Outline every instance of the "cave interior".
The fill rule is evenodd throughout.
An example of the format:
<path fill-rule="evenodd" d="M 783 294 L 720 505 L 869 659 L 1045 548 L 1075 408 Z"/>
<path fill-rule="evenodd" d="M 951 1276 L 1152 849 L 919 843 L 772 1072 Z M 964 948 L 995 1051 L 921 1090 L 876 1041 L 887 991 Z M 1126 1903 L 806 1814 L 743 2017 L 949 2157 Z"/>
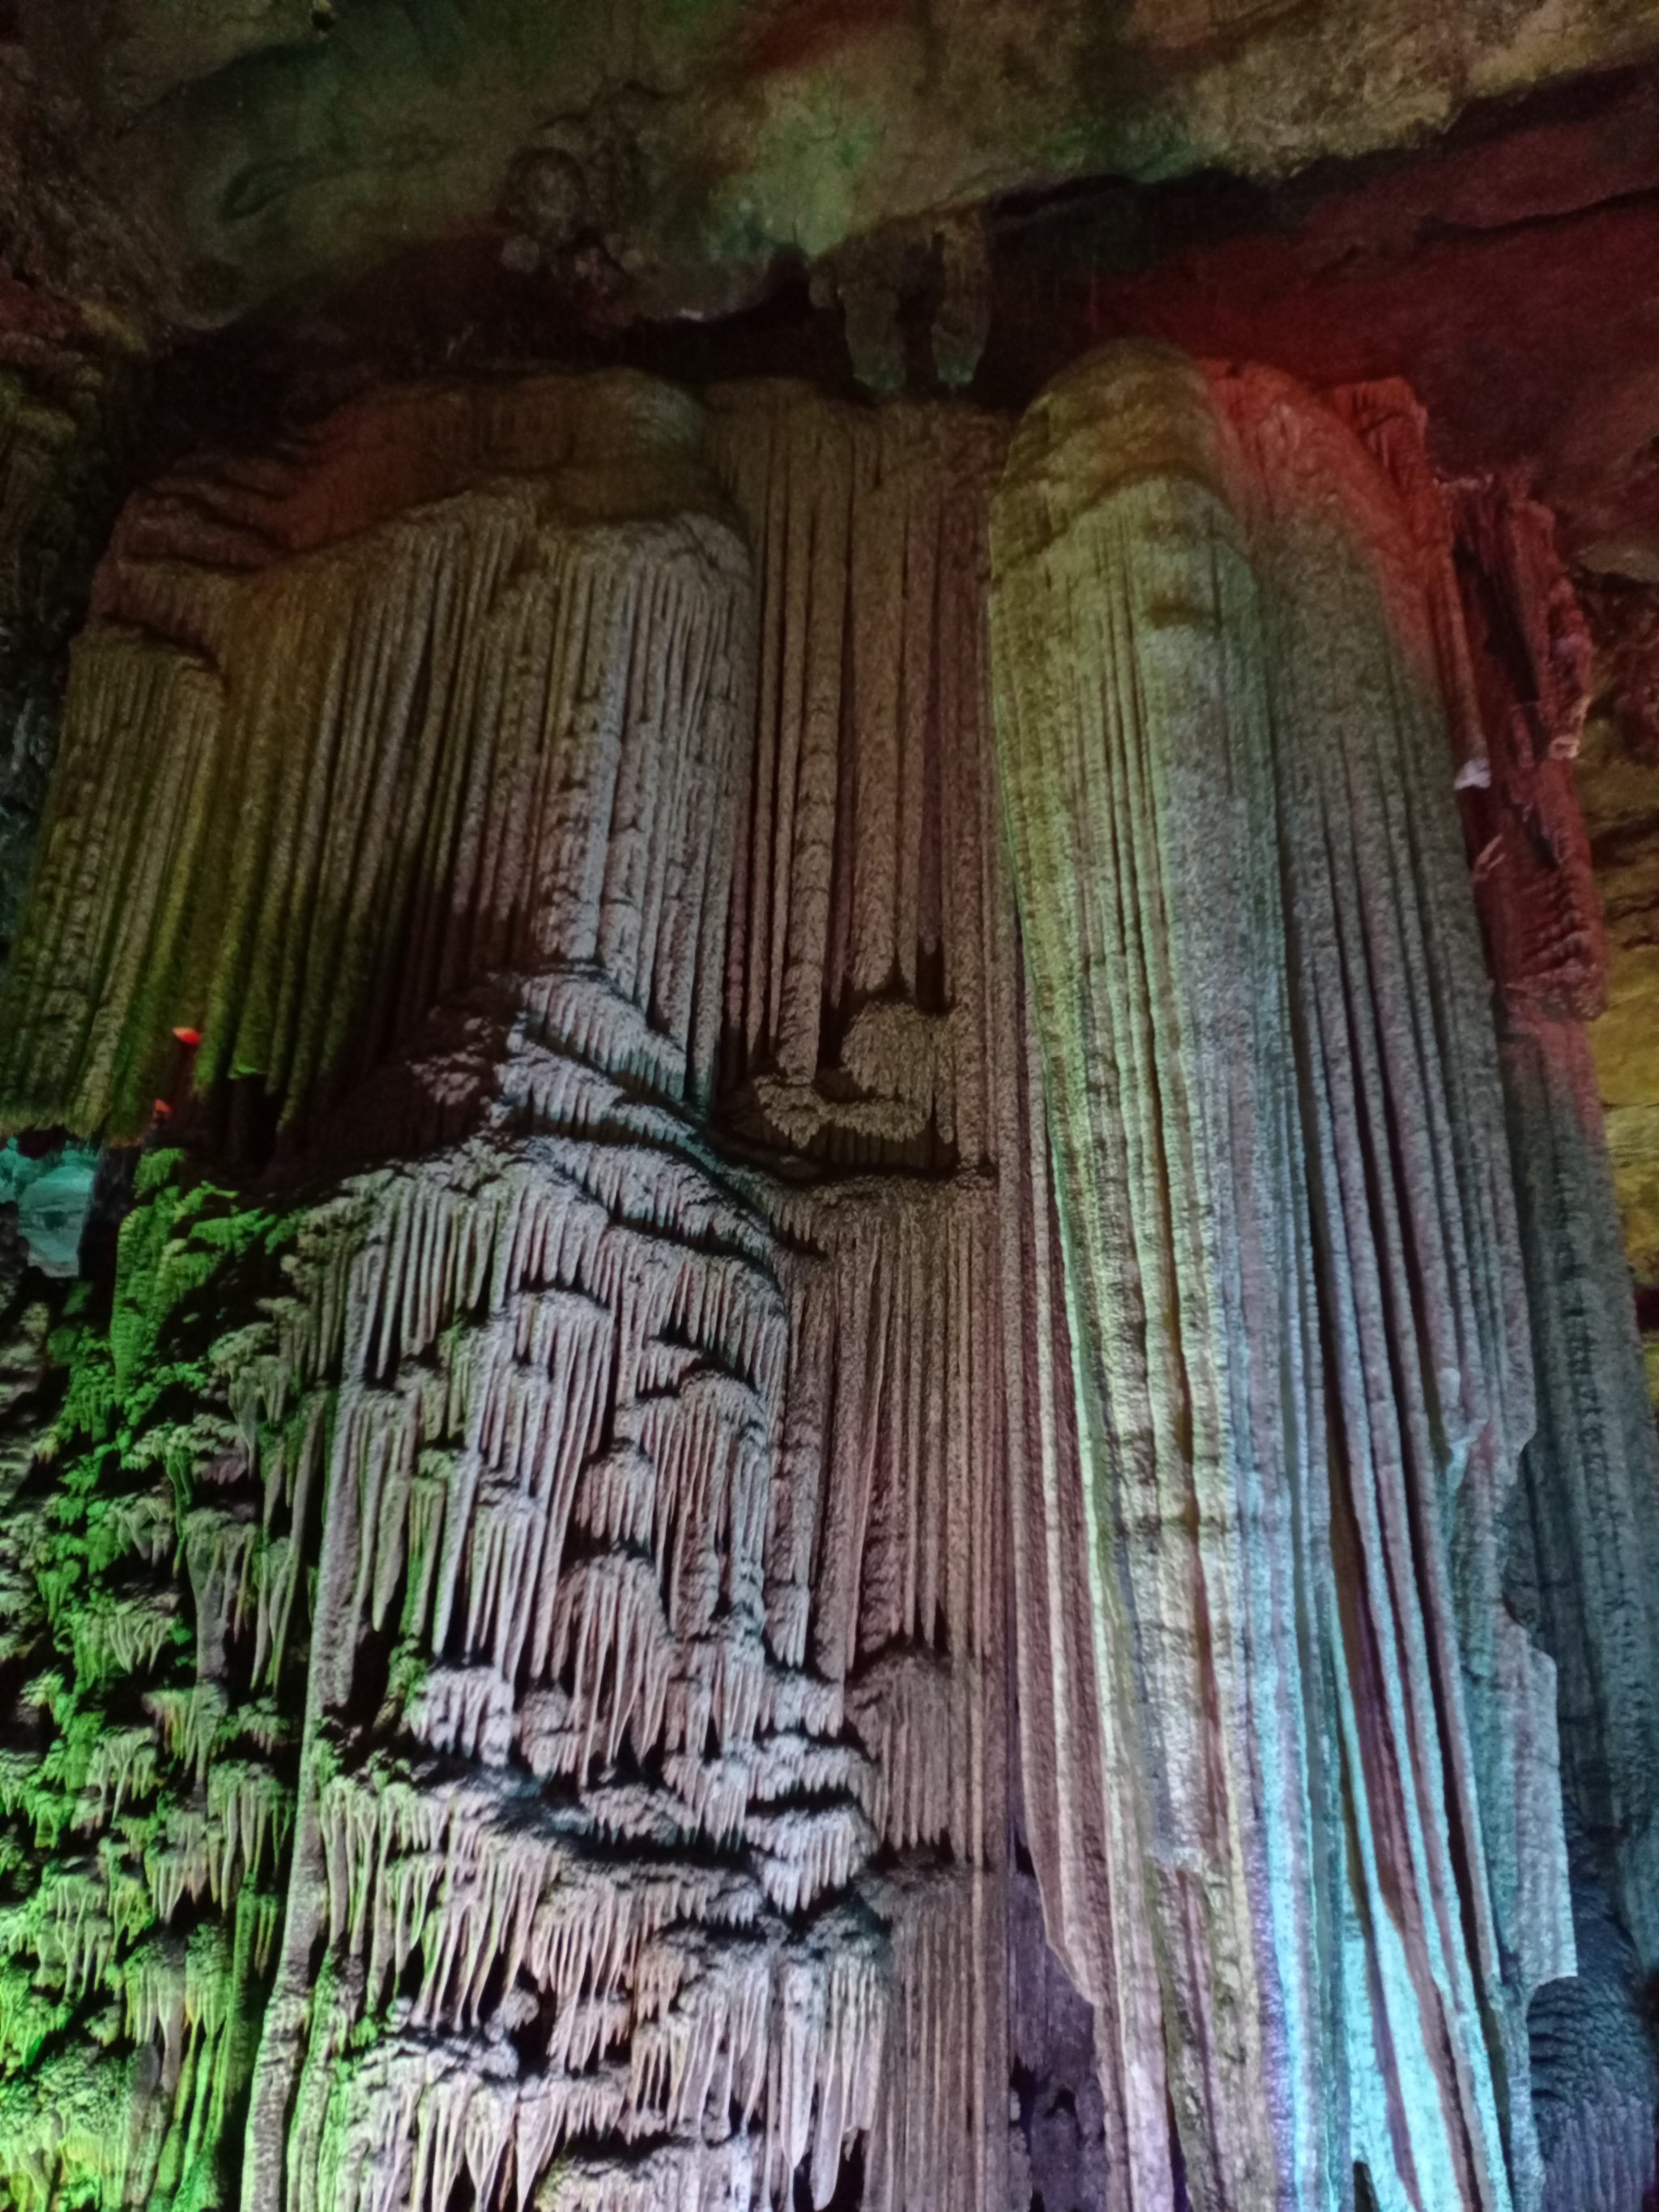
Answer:
<path fill-rule="evenodd" d="M 1659 2212 L 1659 12 L 1646 0 L 0 0 L 0 2212 Z"/>

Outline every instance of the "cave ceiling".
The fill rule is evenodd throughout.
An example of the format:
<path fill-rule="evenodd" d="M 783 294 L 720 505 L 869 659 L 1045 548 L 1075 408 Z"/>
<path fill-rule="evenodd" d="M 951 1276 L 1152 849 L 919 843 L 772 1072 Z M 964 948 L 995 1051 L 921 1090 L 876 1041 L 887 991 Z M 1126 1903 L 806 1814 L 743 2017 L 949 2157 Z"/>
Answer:
<path fill-rule="evenodd" d="M 224 332 L 240 392 L 296 349 L 333 399 L 330 353 L 391 368 L 514 353 L 629 360 L 692 376 L 762 363 L 880 388 L 973 386 L 994 404 L 1019 404 L 1083 347 L 1122 333 L 1159 335 L 1206 354 L 1273 359 L 1316 384 L 1403 373 L 1429 406 L 1439 455 L 1451 467 L 1526 465 L 1559 510 L 1573 556 L 1622 574 L 1659 574 L 1659 492 L 1646 453 L 1659 422 L 1647 271 L 1659 251 L 1659 11 L 1633 0 L 1432 9 L 1413 0 L 1180 0 L 1180 4 L 754 4 L 754 0 L 653 0 L 596 9 L 513 0 L 283 0 L 204 8 L 164 0 L 17 0 L 0 14 L 1 216 L 6 226 L 0 353 L 24 375 L 74 383 L 62 363 L 173 355 Z"/>
<path fill-rule="evenodd" d="M 1638 61 L 1659 48 L 1659 22 L 1645 0 L 1432 6 L 1413 0 L 10 0 L 0 46 L 13 133 L 13 258 L 27 276 L 108 300 L 149 327 L 208 328 L 337 284 L 415 244 L 483 232 L 520 268 L 580 252 L 602 257 L 630 313 L 714 314 L 758 296 L 781 264 L 818 264 L 879 233 L 1097 175 L 1152 183 L 1211 170 L 1271 180 L 1320 161 L 1422 143 L 1470 107 Z"/>

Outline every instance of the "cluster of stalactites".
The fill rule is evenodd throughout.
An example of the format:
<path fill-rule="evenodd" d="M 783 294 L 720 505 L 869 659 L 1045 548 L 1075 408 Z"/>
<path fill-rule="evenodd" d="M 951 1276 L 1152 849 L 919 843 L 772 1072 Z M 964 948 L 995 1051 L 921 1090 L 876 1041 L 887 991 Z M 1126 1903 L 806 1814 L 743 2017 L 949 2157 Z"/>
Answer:
<path fill-rule="evenodd" d="M 526 2195 L 556 2154 L 592 2135 L 653 2140 L 768 2118 L 771 2186 L 811 2152 L 832 2191 L 844 2132 L 871 2125 L 885 1985 L 880 1930 L 796 1964 L 781 1919 L 844 1892 L 869 1853 L 869 1778 L 857 1747 L 812 1729 L 840 1717 L 770 1662 L 763 1637 L 764 1557 L 788 1338 L 763 1221 L 707 1175 L 617 1135 L 610 1144 L 542 1134 L 510 1146 L 482 1138 L 421 1168 L 369 1176 L 301 1233 L 294 1301 L 260 1389 L 291 1435 L 314 1393 L 334 1393 L 301 1816 L 277 1991 L 305 1995 L 315 1940 L 325 1934 L 334 2006 L 293 2050 L 273 2039 L 254 2086 L 255 2110 L 297 2115 L 260 2185 L 276 2203 L 444 2205 L 464 2163 L 481 2203 Z M 375 1650 L 395 1638 L 380 1720 L 364 1729 Z M 339 2145 L 377 2142 L 371 2184 Z M 290 1471 L 267 1468 L 267 1489 L 280 1496 Z"/>
<path fill-rule="evenodd" d="M 502 970 L 562 976 L 540 1010 L 553 1040 L 678 1097 L 707 1098 L 718 1036 L 734 793 L 752 653 L 747 556 L 697 469 L 698 410 L 681 397 L 622 376 L 388 398 L 318 433 L 312 449 L 261 475 L 230 470 L 159 488 L 130 509 L 100 577 L 96 617 L 76 647 L 50 811 L 0 1016 L 0 1118 L 135 1135 L 179 1077 L 179 1032 L 196 1038 L 193 1083 L 252 1077 L 295 1116 L 375 1063 L 437 1003 Z"/>
<path fill-rule="evenodd" d="M 442 2207 L 459 2185 L 479 2204 L 737 2204 L 787 2197 L 798 2169 L 823 2203 L 860 2142 L 872 2208 L 1000 2205 L 1006 2102 L 1000 2027 L 1004 1745 L 994 1204 L 981 1181 L 794 1188 L 720 1170 L 683 1109 L 707 1100 L 724 981 L 733 821 L 744 820 L 743 881 L 811 904 L 814 836 L 764 819 L 744 769 L 751 675 L 855 609 L 860 691 L 910 672 L 863 753 L 863 823 L 900 781 L 912 802 L 890 850 L 860 863 L 858 993 L 872 1001 L 846 1052 L 876 1121 L 899 1100 L 909 1146 L 988 1152 L 989 789 L 977 571 L 987 473 L 951 507 L 953 444 L 904 427 L 915 570 L 902 620 L 843 562 L 777 582 L 753 652 L 747 562 L 698 472 L 695 406 L 628 380 L 390 396 L 336 418 L 276 466 L 198 472 L 134 503 L 99 583 L 15 994 L 6 1084 L 21 1114 L 136 1127 L 190 1030 L 197 1087 L 246 1074 L 281 1097 L 319 1159 L 414 1151 L 285 1217 L 282 1293 L 264 1265 L 228 1287 L 210 1375 L 176 1445 L 179 1479 L 208 1486 L 177 1533 L 192 1579 L 206 1686 L 155 1692 L 154 1741 L 112 1741 L 88 1785 L 112 1820 L 154 1784 L 156 1753 L 191 1771 L 209 1801 L 195 1857 L 157 1856 L 161 1907 L 210 1936 L 258 1902 L 223 2057 L 195 2055 L 196 1982 L 173 1989 L 166 1946 L 132 1951 L 130 2016 L 98 2079 L 118 2130 L 181 2067 L 192 2190 L 228 2185 L 253 2207 Z M 227 1655 L 299 1778 L 272 1795 L 252 1755 L 228 1761 L 211 1670 Z M 143 1674 L 173 1631 L 169 1605 L 105 1611 L 82 1668 Z M 853 722 L 837 714 L 805 770 L 855 789 Z M 848 915 L 838 908 L 789 987 L 818 1006 Z M 135 1389 L 162 1370 L 161 1340 L 139 1329 L 121 1354 Z M 67 2134 L 39 2136 L 42 2201 L 71 2173 Z M 954 668 L 970 701 L 918 704 Z"/>
<path fill-rule="evenodd" d="M 994 1216 L 984 1189 L 855 1188 L 783 1202 L 763 1178 L 733 1186 L 661 1112 L 612 1089 L 604 1134 L 481 1135 L 419 1166 L 360 1176 L 302 1226 L 274 1340 L 248 1364 L 253 1419 L 278 1441 L 261 1466 L 267 1497 L 285 1501 L 302 1481 L 319 1392 L 332 1403 L 297 1844 L 271 2021 L 254 2087 L 250 2166 L 259 2205 L 440 2205 L 464 2169 L 482 2204 L 514 2202 L 556 2160 L 559 2189 L 634 2190 L 648 2147 L 674 2142 L 688 2172 L 735 2130 L 754 2189 L 777 2197 L 803 2166 L 817 2203 L 834 2193 L 848 2144 L 862 2136 L 871 2205 L 994 2202 L 1002 1762 L 995 1547 Z M 320 1942 L 331 1994 L 296 2033 Z M 886 1345 L 867 1373 L 848 1354 L 866 1341 L 874 1297 Z M 958 1871 L 933 1874 L 908 1856 L 945 1847 Z M 365 1698 L 392 1656 L 374 1726 Z M 884 1845 L 898 1871 L 866 1872 Z M 602 2160 L 607 2137 L 641 2149 Z"/>
<path fill-rule="evenodd" d="M 771 1223 L 660 1114 L 612 1090 L 608 1135 L 481 1136 L 417 1166 L 374 1171 L 258 1235 L 209 1207 L 195 1247 L 177 1164 L 158 1161 L 123 1245 L 119 1370 L 138 1403 L 172 1352 L 138 1267 L 186 1300 L 238 1247 L 283 1246 L 286 1289 L 257 1302 L 222 1281 L 216 1389 L 163 1432 L 176 1488 L 118 1492 L 123 1540 L 155 1570 L 155 1602 L 91 1613 L 76 1645 L 76 1695 L 154 1674 L 181 1610 L 165 1586 L 174 1545 L 187 1565 L 198 1680 L 149 1692 L 150 1727 L 100 1735 L 82 1790 L 85 1820 L 116 1835 L 179 1774 L 193 1775 L 200 1812 L 160 1829 L 139 1874 L 141 1913 L 113 1918 L 102 1882 L 46 1881 L 8 1943 L 59 1968 L 70 2001 L 125 1992 L 117 2052 L 81 2052 L 112 2136 L 143 2154 L 96 2167 L 108 2203 L 240 2185 L 260 2206 L 443 2208 L 463 2184 L 479 2205 L 634 2202 L 638 2189 L 720 2173 L 761 2201 L 787 2198 L 798 2170 L 823 2203 L 861 2138 L 872 2206 L 994 2202 L 986 2062 L 998 2039 L 954 2032 L 982 1997 L 1000 1926 L 997 1726 L 989 1520 L 943 1512 L 942 1467 L 913 1462 L 922 1363 L 946 1346 L 958 1379 L 941 1433 L 954 1463 L 993 1449 L 995 1375 L 970 1334 L 993 1223 L 981 1192 L 915 1194 L 896 1222 L 872 1192 L 818 1223 L 798 1198 L 782 1280 Z M 28 2068 L 2 2104 L 14 2175 L 39 2172 L 39 2203 L 88 2169 L 71 2115 L 46 2119 Z M 890 1349 L 841 1442 L 816 1395 L 876 1273 L 890 1304 Z M 297 1801 L 261 1763 L 305 1706 Z M 792 1499 L 783 1439 L 820 1431 L 811 1494 Z M 933 1322 L 919 1291 L 938 1277 L 960 1286 Z M 225 2133 L 242 2094 L 252 2094 L 245 2153 Z M 824 1525 L 803 1556 L 798 1504 Z"/>

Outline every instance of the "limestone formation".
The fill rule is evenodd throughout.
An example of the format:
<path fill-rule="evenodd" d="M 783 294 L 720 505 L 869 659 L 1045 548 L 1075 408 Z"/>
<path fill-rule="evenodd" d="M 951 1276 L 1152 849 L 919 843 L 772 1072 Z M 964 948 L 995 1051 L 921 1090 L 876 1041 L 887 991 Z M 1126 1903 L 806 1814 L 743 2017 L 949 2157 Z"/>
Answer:
<path fill-rule="evenodd" d="M 684 391 L 630 374 L 501 375 L 381 387 L 263 451 L 197 454 L 131 497 L 99 572 L 0 1019 L 0 1126 L 34 1147 L 19 1192 L 64 1173 L 63 1135 L 103 1146 L 74 1284 L 0 1211 L 0 1657 L 19 1718 L 0 1745 L 0 2202 L 278 2212 L 1627 2212 L 1595 2195 L 1640 2170 L 1645 2046 L 1632 1987 L 1652 1957 L 1656 1480 L 1583 1045 L 1601 958 L 1568 759 L 1583 713 L 1583 633 L 1538 514 L 1508 482 L 1442 486 L 1403 386 L 1311 395 L 1284 377 L 1132 346 L 1082 362 L 1016 422 L 952 402 L 858 405 L 787 381 Z"/>
<path fill-rule="evenodd" d="M 796 1187 L 717 1161 L 688 1114 L 709 1102 L 737 823 L 753 883 L 775 878 L 780 913 L 810 911 L 811 871 L 759 808 L 747 754 L 755 611 L 742 545 L 698 473 L 690 403 L 628 381 L 418 395 L 343 422 L 277 471 L 180 479 L 128 511 L 74 675 L 64 754 L 10 998 L 16 1117 L 136 1129 L 161 1083 L 180 1134 L 234 1131 L 213 1101 L 258 1091 L 322 1159 L 401 1153 L 319 1195 L 242 1212 L 167 1152 L 149 1154 L 116 1284 L 123 1355 L 77 1348 L 64 1445 L 85 1443 L 86 1513 L 111 1535 L 19 1536 L 52 1624 L 77 1593 L 54 1726 L 84 1746 L 70 1805 L 27 1768 L 15 1794 L 41 1849 L 69 1826 L 91 1839 L 67 1954 L 31 1910 L 15 1933 L 55 1989 L 75 2080 L 119 2118 L 120 2148 L 66 2129 L 27 2074 L 9 2130 L 8 2172 L 131 2198 L 330 2208 L 528 2201 L 609 2206 L 784 2197 L 798 2166 L 824 2204 L 855 2142 L 869 2204 L 1000 2201 L 1004 1800 L 995 1195 L 985 1180 Z M 942 899 L 962 898 L 944 984 L 984 1031 L 984 797 L 951 848 L 967 873 L 941 891 L 940 752 L 957 721 L 911 708 L 919 811 L 854 904 L 884 989 L 893 946 L 938 994 Z M 895 1046 L 858 1056 L 872 1132 L 983 1160 L 985 1115 L 941 1049 L 921 1095 Z M 928 682 L 939 646 L 861 611 L 860 683 Z M 780 579 L 759 610 L 763 665 L 781 665 L 803 611 Z M 905 747 L 857 756 L 875 819 Z M 882 1003 L 901 1035 L 951 1029 L 950 1007 Z M 210 1296 L 219 1331 L 205 1364 L 174 1356 Z M 909 476 L 938 526 L 939 459 L 924 438 Z M 808 631 L 848 601 L 845 563 L 805 608 Z M 94 2033 L 75 2008 L 104 1987 L 128 2006 Z M 775 697 L 771 726 L 794 764 L 802 727 Z M 162 1376 L 191 1409 L 149 1430 Z M 70 957 L 61 917 L 93 899 Z M 971 558 L 960 618 L 980 620 Z"/>

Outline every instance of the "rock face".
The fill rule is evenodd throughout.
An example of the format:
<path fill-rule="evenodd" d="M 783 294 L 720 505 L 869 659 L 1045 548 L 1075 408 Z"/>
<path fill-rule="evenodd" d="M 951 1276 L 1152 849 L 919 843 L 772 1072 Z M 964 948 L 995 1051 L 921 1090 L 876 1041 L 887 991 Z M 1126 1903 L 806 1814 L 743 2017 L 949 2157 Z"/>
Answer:
<path fill-rule="evenodd" d="M 1564 752 L 1582 708 L 1580 630 L 1532 511 L 1504 484 L 1441 488 L 1401 386 L 1333 395 L 1142 347 L 1085 362 L 1016 426 L 958 406 L 852 407 L 783 383 L 686 393 L 630 375 L 425 384 L 361 400 L 280 452 L 192 463 L 132 499 L 99 574 L 0 1023 L 4 1125 L 103 1139 L 102 1206 L 140 1148 L 113 1275 L 47 1291 L 4 1244 L 2 1649 L 19 1717 L 3 1748 L 0 2178 L 10 2202 L 320 2212 L 735 2212 L 771 2203 L 902 2212 L 1597 2207 L 1602 2177 L 1640 2174 L 1647 2045 L 1632 1990 L 1654 1952 L 1651 1561 L 1659 1504 L 1597 1131 L 1570 1113 L 1600 967 Z"/>

